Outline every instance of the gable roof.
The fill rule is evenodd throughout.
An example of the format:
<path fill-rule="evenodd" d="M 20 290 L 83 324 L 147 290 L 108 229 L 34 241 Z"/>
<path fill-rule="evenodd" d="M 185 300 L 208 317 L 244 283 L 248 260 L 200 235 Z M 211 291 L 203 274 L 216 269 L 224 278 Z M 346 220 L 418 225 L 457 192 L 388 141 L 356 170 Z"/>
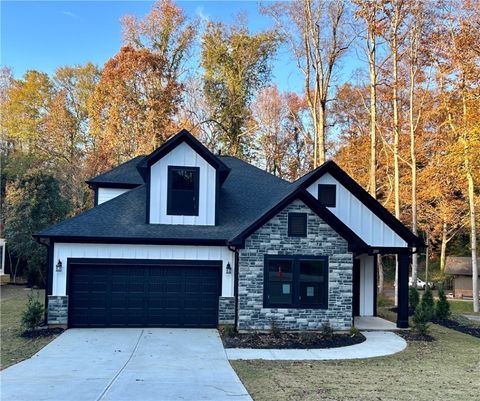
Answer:
<path fill-rule="evenodd" d="M 143 161 L 146 157 L 145 155 L 141 155 L 121 164 L 114 168 L 85 182 L 92 187 L 110 187 L 133 188 L 137 186 L 142 185 L 144 181 L 137 168 L 137 165 Z"/>
<path fill-rule="evenodd" d="M 234 238 L 229 241 L 234 245 L 243 246 L 246 238 L 249 236 L 292 202 L 297 199 L 302 201 L 325 222 L 348 242 L 350 250 L 360 251 L 369 249 L 367 244 L 338 218 L 310 194 L 305 189 L 298 188 L 293 191 L 289 192 L 281 201 L 260 216 L 254 221 L 246 227 Z"/>
<path fill-rule="evenodd" d="M 306 188 L 328 172 L 331 175 L 345 187 L 381 220 L 407 243 L 410 247 L 423 248 L 425 247 L 423 240 L 415 235 L 402 223 L 396 218 L 379 202 L 374 198 L 333 161 L 329 160 L 311 172 L 303 176 L 294 182 L 292 186 L 296 188 Z"/>
<path fill-rule="evenodd" d="M 191 133 L 184 129 L 183 129 L 146 157 L 137 167 L 142 177 L 146 177 L 148 168 L 151 166 L 182 143 L 186 143 L 213 167 L 219 172 L 220 182 L 223 183 L 230 172 L 230 168 L 218 157 L 216 156 L 194 137 Z"/>
<path fill-rule="evenodd" d="M 446 258 L 445 269 L 445 273 L 449 274 L 456 275 L 472 276 L 472 257 L 465 257 L 449 256 Z M 480 264 L 480 258 L 478 258 L 476 263 Z M 480 271 L 479 274 L 480 277 Z"/>

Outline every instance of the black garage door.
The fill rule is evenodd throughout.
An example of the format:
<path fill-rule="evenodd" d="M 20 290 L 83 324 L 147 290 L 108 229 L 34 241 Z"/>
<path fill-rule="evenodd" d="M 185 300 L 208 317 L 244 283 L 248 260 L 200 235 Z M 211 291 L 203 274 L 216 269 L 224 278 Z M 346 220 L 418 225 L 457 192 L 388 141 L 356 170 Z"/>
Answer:
<path fill-rule="evenodd" d="M 168 262 L 101 260 L 70 260 L 68 264 L 69 280 L 69 327 L 216 327 L 218 322 L 218 302 L 221 286 L 221 262 L 175 261 Z"/>

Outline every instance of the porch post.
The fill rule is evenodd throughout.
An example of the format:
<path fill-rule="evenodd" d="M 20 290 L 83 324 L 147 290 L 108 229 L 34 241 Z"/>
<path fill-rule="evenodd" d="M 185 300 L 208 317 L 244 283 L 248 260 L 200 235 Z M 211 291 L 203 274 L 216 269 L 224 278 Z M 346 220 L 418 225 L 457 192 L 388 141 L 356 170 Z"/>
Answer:
<path fill-rule="evenodd" d="M 398 272 L 398 302 L 397 325 L 398 328 L 408 328 L 408 284 L 409 268 L 410 254 L 398 254 L 399 265 Z"/>

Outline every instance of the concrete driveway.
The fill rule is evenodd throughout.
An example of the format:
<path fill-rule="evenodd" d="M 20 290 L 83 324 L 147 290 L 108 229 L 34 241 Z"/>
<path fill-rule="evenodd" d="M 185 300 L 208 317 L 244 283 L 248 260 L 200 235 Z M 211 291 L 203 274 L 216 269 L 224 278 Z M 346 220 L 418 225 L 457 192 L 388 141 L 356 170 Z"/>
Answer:
<path fill-rule="evenodd" d="M 102 401 L 223 400 L 252 400 L 228 362 L 223 346 L 216 330 L 198 329 L 69 329 L 34 356 L 1 372 L 1 401 L 42 401 Z"/>

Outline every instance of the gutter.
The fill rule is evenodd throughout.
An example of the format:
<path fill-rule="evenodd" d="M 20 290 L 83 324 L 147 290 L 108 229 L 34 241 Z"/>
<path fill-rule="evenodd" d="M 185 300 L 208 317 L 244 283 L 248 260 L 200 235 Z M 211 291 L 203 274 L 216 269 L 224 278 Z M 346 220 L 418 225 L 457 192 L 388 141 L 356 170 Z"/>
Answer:
<path fill-rule="evenodd" d="M 238 306 L 239 293 L 238 289 L 239 283 L 239 257 L 238 248 L 234 247 L 233 248 L 229 245 L 228 244 L 228 249 L 235 254 L 234 265 L 234 291 L 235 307 L 234 326 L 235 330 L 238 330 L 238 316 L 239 304 Z"/>

